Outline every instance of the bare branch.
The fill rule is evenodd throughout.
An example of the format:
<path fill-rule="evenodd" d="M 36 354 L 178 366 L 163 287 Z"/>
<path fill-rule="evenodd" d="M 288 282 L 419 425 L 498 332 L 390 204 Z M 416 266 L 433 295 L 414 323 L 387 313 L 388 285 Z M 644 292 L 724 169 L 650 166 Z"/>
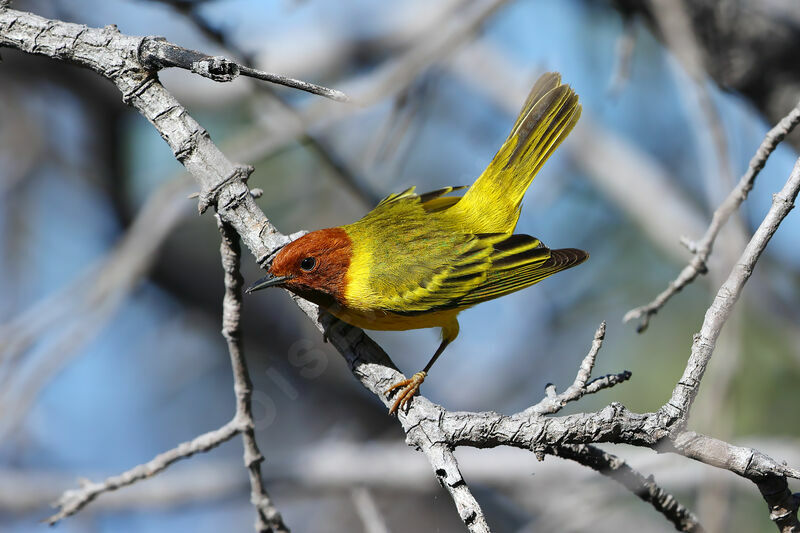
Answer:
<path fill-rule="evenodd" d="M 241 75 L 293 88 L 328 98 L 340 102 L 350 102 L 349 97 L 341 91 L 277 74 L 263 71 L 240 64 L 223 57 L 211 56 L 170 43 L 161 38 L 145 38 L 139 51 L 140 59 L 147 68 L 156 71 L 164 68 L 175 67 L 190 71 L 218 82 L 229 82 Z"/>
<path fill-rule="evenodd" d="M 595 470 L 601 474 L 615 480 L 645 502 L 650 503 L 656 511 L 664 515 L 680 531 L 698 533 L 704 531 L 696 516 L 673 497 L 656 484 L 653 476 L 645 477 L 631 467 L 623 460 L 594 446 L 588 445 L 569 445 L 550 449 L 548 453 L 557 456 L 570 459 Z"/>
<path fill-rule="evenodd" d="M 190 457 L 196 453 L 209 451 L 235 436 L 241 429 L 237 420 L 232 420 L 218 429 L 199 436 L 155 457 L 148 462 L 137 466 L 119 475 L 110 477 L 102 482 L 94 483 L 85 480 L 81 481 L 81 488 L 65 491 L 55 505 L 60 508 L 57 513 L 47 518 L 47 522 L 52 525 L 65 518 L 74 514 L 101 494 L 119 489 L 155 475 L 164 470 L 174 462 Z"/>
<path fill-rule="evenodd" d="M 672 399 L 656 413 L 634 414 L 615 402 L 598 412 L 552 417 L 487 413 L 451 413 L 423 398 L 416 397 L 409 411 L 398 415 L 408 444 L 423 452 L 455 503 L 461 518 L 471 531 L 489 531 L 483 513 L 462 476 L 452 450 L 457 446 L 491 447 L 505 445 L 538 451 L 560 446 L 601 442 L 625 443 L 680 453 L 693 459 L 724 468 L 756 482 L 770 505 L 772 517 L 791 528 L 797 522 L 796 509 L 792 508 L 793 497 L 787 497 L 786 477 L 800 477 L 799 470 L 781 464 L 754 449 L 736 447 L 718 440 L 684 431 L 690 408 L 721 329 L 764 247 L 792 206 L 800 187 L 800 160 L 792 174 L 709 309 L 700 334 L 696 338 L 683 378 L 673 392 Z M 245 183 L 251 169 L 231 163 L 216 147 L 205 132 L 143 66 L 137 53 L 143 39 L 121 35 L 114 28 L 96 29 L 53 21 L 0 7 L 0 46 L 9 46 L 66 60 L 92 69 L 116 83 L 124 98 L 155 126 L 180 160 L 202 185 L 200 210 L 214 205 L 221 220 L 234 228 L 262 266 L 287 238 L 276 230 L 256 205 Z M 381 348 L 358 329 L 332 319 L 309 302 L 298 300 L 298 304 L 344 357 L 356 378 L 388 406 L 383 390 L 401 377 Z M 592 385 L 580 370 L 577 391 Z M 248 429 L 237 425 L 234 432 Z"/>
<path fill-rule="evenodd" d="M 701 380 L 712 354 L 721 330 L 728 318 L 745 284 L 750 277 L 761 254 L 782 221 L 793 207 L 800 188 L 800 158 L 796 163 L 786 183 L 780 192 L 774 195 L 772 206 L 759 226 L 726 280 L 720 288 L 713 302 L 706 313 L 700 333 L 695 335 L 689 360 L 682 377 L 673 391 L 671 398 L 661 410 L 677 421 L 676 427 L 683 428 L 686 423 L 692 403 L 698 392 Z"/>
<path fill-rule="evenodd" d="M 255 439 L 251 403 L 252 386 L 241 345 L 240 318 L 242 278 L 239 272 L 240 252 L 237 234 L 217 218 L 222 239 L 220 249 L 224 273 L 225 293 L 223 301 L 223 324 L 222 333 L 227 342 L 231 360 L 236 398 L 236 412 L 233 419 L 219 429 L 206 433 L 157 456 L 147 463 L 135 467 L 117 476 L 110 477 L 100 483 L 83 482 L 79 489 L 65 491 L 56 504 L 61 509 L 47 520 L 51 525 L 77 512 L 101 494 L 119 489 L 158 474 L 176 461 L 190 457 L 196 453 L 209 451 L 238 434 L 242 434 L 244 449 L 244 463 L 249 473 L 251 488 L 251 501 L 259 513 L 255 526 L 257 533 L 289 533 L 280 514 L 272 503 L 263 485 L 260 466 L 264 459 L 259 450 Z"/>
<path fill-rule="evenodd" d="M 636 331 L 641 332 L 647 328 L 651 316 L 657 313 L 671 297 L 693 281 L 700 274 L 707 273 L 707 262 L 718 234 L 732 215 L 746 199 L 758 175 L 769 157 L 779 144 L 800 122 L 800 102 L 778 124 L 768 131 L 764 139 L 751 159 L 747 170 L 738 183 L 714 213 L 710 225 L 701 239 L 696 242 L 683 241 L 694 255 L 691 261 L 669 285 L 666 289 L 648 304 L 628 311 L 622 320 L 625 322 L 641 319 Z"/>
<path fill-rule="evenodd" d="M 590 350 L 582 362 L 573 384 L 562 393 L 557 395 L 555 386 L 551 383 L 546 386 L 546 396 L 538 403 L 525 410 L 523 414 L 529 416 L 552 414 L 559 412 L 567 403 L 578 400 L 586 394 L 591 394 L 625 381 L 631 377 L 631 373 L 627 370 L 617 374 L 611 374 L 589 381 L 592 370 L 595 364 L 597 355 L 602 345 L 605 335 L 606 323 L 602 322 L 596 331 Z"/>
<path fill-rule="evenodd" d="M 445 441 L 431 441 L 430 437 L 434 435 L 424 433 L 424 439 L 417 440 L 413 445 L 419 448 L 427 457 L 439 482 L 449 493 L 454 502 L 460 518 L 471 533 L 489 533 L 490 530 L 482 510 L 479 504 L 472 494 L 460 471 L 459 467 L 451 446 Z M 409 439 L 409 434 L 406 441 L 410 444 Z"/>
<path fill-rule="evenodd" d="M 242 435 L 244 450 L 244 463 L 248 471 L 251 488 L 251 501 L 257 510 L 256 533 L 289 532 L 281 516 L 273 504 L 264 486 L 261 471 L 261 463 L 265 460 L 256 443 L 251 403 L 252 391 L 252 384 L 242 346 L 240 324 L 241 303 L 243 279 L 240 273 L 240 259 L 241 253 L 238 235 L 217 216 L 217 224 L 221 234 L 220 252 L 224 274 L 225 292 L 223 302 L 222 334 L 226 340 L 230 356 L 234 380 L 234 390 L 236 397 L 236 413 L 234 418 Z"/>

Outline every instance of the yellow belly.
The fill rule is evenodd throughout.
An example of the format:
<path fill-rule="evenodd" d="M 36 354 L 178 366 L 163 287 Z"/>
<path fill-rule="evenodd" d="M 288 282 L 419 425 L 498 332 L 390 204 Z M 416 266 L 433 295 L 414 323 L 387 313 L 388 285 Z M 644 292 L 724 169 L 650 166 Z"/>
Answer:
<path fill-rule="evenodd" d="M 339 308 L 328 310 L 336 317 L 350 324 L 363 329 L 399 331 L 405 330 L 438 327 L 445 327 L 455 319 L 460 310 L 450 310 L 433 312 L 410 316 L 383 311 L 364 311 Z"/>
<path fill-rule="evenodd" d="M 458 334 L 458 327 L 457 316 L 461 309 L 456 309 L 437 311 L 410 316 L 393 313 L 386 311 L 367 311 L 351 309 L 336 306 L 327 310 L 341 320 L 359 328 L 373 330 L 400 331 L 412 329 L 432 328 L 437 327 L 442 328 L 442 336 L 451 342 Z"/>

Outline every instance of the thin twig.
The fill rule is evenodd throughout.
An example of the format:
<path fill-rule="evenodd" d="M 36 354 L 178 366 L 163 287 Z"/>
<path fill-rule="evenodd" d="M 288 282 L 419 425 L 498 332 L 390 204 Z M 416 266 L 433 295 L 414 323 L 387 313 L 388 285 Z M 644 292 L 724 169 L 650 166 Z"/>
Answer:
<path fill-rule="evenodd" d="M 548 384 L 545 389 L 546 395 L 541 401 L 522 412 L 527 416 L 554 414 L 560 411 L 567 403 L 578 400 L 586 394 L 591 394 L 625 381 L 631 377 L 631 373 L 627 370 L 616 374 L 609 374 L 589 381 L 599 351 L 605 338 L 606 324 L 604 320 L 595 332 L 591 348 L 582 362 L 573 384 L 562 393 L 558 394 L 554 384 Z"/>
<path fill-rule="evenodd" d="M 673 523 L 678 531 L 700 533 L 704 530 L 698 519 L 694 514 L 658 485 L 652 476 L 646 477 L 634 469 L 621 458 L 590 445 L 569 445 L 548 449 L 548 454 L 572 460 L 595 470 L 619 483 L 645 502 L 650 503 L 655 510 L 665 516 L 669 521 Z"/>
<path fill-rule="evenodd" d="M 238 425 L 238 421 L 234 419 L 216 430 L 208 432 L 158 455 L 148 462 L 137 466 L 121 474 L 107 478 L 103 482 L 95 483 L 82 479 L 80 488 L 65 491 L 55 504 L 60 510 L 45 520 L 52 526 L 64 518 L 73 515 L 101 494 L 113 491 L 151 477 L 164 470 L 174 462 L 190 457 L 196 453 L 209 451 L 235 436 L 241 429 Z"/>
<path fill-rule="evenodd" d="M 341 91 L 281 75 L 267 72 L 243 65 L 223 57 L 212 56 L 196 51 L 184 48 L 159 38 L 145 38 L 139 50 L 140 61 L 152 70 L 159 70 L 164 68 L 173 67 L 184 69 L 219 82 L 229 82 L 241 75 L 293 88 L 321 96 L 340 102 L 350 102 L 349 97 Z"/>
<path fill-rule="evenodd" d="M 240 259 L 241 253 L 238 234 L 217 216 L 217 223 L 221 236 L 220 251 L 224 273 L 225 292 L 223 301 L 222 334 L 226 340 L 231 361 L 236 399 L 236 413 L 234 418 L 242 435 L 244 451 L 244 463 L 248 471 L 251 488 L 251 501 L 257 510 L 255 529 L 257 533 L 288 533 L 288 528 L 284 523 L 281 515 L 275 507 L 265 489 L 261 472 L 261 463 L 265 460 L 256 443 L 251 403 L 252 384 L 242 346 L 240 325 L 241 303 L 243 279 L 240 273 Z"/>
<path fill-rule="evenodd" d="M 327 88 L 322 86 L 276 74 L 258 70 L 253 68 L 240 65 L 239 68 L 241 74 L 247 76 L 301 90 L 314 94 L 320 95 L 338 102 L 350 102 L 350 98 L 345 94 L 338 90 Z"/>
<path fill-rule="evenodd" d="M 693 281 L 700 274 L 707 273 L 707 262 L 718 234 L 731 216 L 746 199 L 754 184 L 756 178 L 777 146 L 800 122 L 800 102 L 778 124 L 768 131 L 749 164 L 747 170 L 738 183 L 714 213 L 710 225 L 701 239 L 696 242 L 681 239 L 694 256 L 687 266 L 683 268 L 677 278 L 669 283 L 668 287 L 649 303 L 628 311 L 623 318 L 624 322 L 641 319 L 636 331 L 641 332 L 647 328 L 651 316 L 657 313 L 671 297 Z"/>

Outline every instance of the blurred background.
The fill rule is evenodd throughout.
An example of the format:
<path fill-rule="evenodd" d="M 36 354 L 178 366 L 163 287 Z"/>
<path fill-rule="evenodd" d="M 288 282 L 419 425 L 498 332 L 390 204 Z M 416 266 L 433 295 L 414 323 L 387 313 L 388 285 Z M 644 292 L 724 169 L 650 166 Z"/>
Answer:
<path fill-rule="evenodd" d="M 92 26 L 117 25 L 124 34 L 163 36 L 175 43 L 343 90 L 362 105 L 345 105 L 247 79 L 221 85 L 183 71 L 162 71 L 160 78 L 233 161 L 256 166 L 249 185 L 265 189 L 259 205 L 284 233 L 348 223 L 361 216 L 383 196 L 415 184 L 420 192 L 474 181 L 504 139 L 533 81 L 545 70 L 558 70 L 580 95 L 585 112 L 575 131 L 541 171 L 524 202 L 517 231 L 537 236 L 551 247 L 580 247 L 592 253 L 589 262 L 526 290 L 462 313 L 461 334 L 427 379 L 422 393 L 449 409 L 514 412 L 539 401 L 548 382 L 569 386 L 601 320 L 608 320 L 608 333 L 594 374 L 631 370 L 632 381 L 572 404 L 567 411 L 593 410 L 618 400 L 634 411 L 656 410 L 667 399 L 685 364 L 691 341 L 714 294 L 791 171 L 800 137 L 791 137 L 774 152 L 745 205 L 717 240 L 708 274 L 672 299 L 641 335 L 621 317 L 661 292 L 691 257 L 678 239 L 701 237 L 714 209 L 742 174 L 764 135 L 800 99 L 800 77 L 794 58 L 800 42 L 800 7 L 792 0 L 753 0 L 662 2 L 563 0 L 324 1 L 318 0 L 14 0 L 13 8 Z M 84 478 L 100 481 L 226 422 L 235 412 L 230 365 L 220 330 L 222 284 L 217 227 L 211 215 L 197 216 L 194 185 L 152 126 L 126 105 L 113 86 L 90 71 L 3 49 L 0 77 L 0 530 L 16 532 L 39 531 L 59 494 Z M 404 531 L 464 531 L 451 500 L 436 483 L 425 458 L 404 444 L 403 433 L 384 407 L 354 380 L 344 362 L 281 291 L 246 296 L 243 319 L 246 351 L 255 385 L 254 407 L 267 487 L 292 530 L 306 532 Z M 771 241 L 717 347 L 691 421 L 692 428 L 800 464 L 798 417 L 800 365 L 800 218 L 792 212 Z M 457 450 L 461 467 L 495 532 L 574 531 L 671 531 L 671 524 L 614 482 L 576 464 L 514 450 Z M 156 478 L 105 496 L 57 526 L 63 532 L 251 531 L 254 516 L 239 438 L 209 453 L 178 464 Z M 609 447 L 678 496 L 710 531 L 773 531 L 764 502 L 750 482 L 686 459 L 625 447 Z M 438 330 L 373 334 L 403 372 L 421 369 L 438 343 Z M 261 275 L 247 254 L 242 261 L 246 283 Z"/>

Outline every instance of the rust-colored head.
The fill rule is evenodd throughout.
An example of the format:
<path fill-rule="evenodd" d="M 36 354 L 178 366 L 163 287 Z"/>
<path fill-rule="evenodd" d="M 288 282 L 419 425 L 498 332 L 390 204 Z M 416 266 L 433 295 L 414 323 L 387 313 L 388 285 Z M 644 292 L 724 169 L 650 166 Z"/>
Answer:
<path fill-rule="evenodd" d="M 251 286 L 246 292 L 250 292 L 272 286 L 284 287 L 300 296 L 325 307 L 329 307 L 335 303 L 344 304 L 345 278 L 349 265 L 352 251 L 351 240 L 342 228 L 329 228 L 312 232 L 288 244 L 280 250 L 273 260 L 268 270 L 268 275 Z"/>

